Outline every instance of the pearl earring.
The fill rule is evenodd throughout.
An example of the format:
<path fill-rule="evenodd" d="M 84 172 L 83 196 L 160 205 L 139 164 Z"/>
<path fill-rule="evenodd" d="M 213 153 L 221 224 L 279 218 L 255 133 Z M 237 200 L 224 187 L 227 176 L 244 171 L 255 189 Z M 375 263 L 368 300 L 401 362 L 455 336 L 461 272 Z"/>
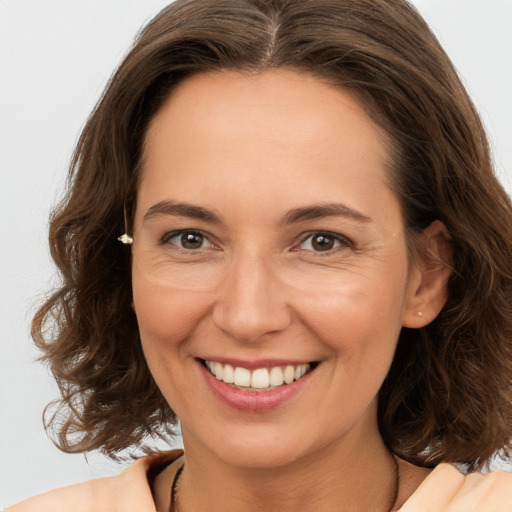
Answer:
<path fill-rule="evenodd" d="M 124 219 L 125 233 L 116 239 L 126 245 L 130 245 L 133 244 L 133 238 L 127 234 L 128 229 L 127 214 L 126 206 L 124 206 Z"/>
<path fill-rule="evenodd" d="M 133 242 L 133 238 L 127 234 L 125 233 L 116 239 L 126 245 L 131 245 Z"/>
<path fill-rule="evenodd" d="M 417 314 L 420 318 L 421 317 L 423 316 L 423 312 L 422 311 L 418 311 Z"/>

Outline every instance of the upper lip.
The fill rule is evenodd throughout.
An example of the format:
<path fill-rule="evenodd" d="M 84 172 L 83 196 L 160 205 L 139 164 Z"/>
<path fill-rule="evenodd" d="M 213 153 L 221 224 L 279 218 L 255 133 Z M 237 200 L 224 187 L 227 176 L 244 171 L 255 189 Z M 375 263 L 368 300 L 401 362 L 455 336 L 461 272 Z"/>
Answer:
<path fill-rule="evenodd" d="M 270 368 L 280 366 L 307 364 L 313 363 L 315 361 L 307 360 L 277 358 L 264 358 L 253 360 L 246 360 L 242 359 L 218 356 L 207 356 L 199 358 L 200 360 L 218 362 L 224 365 L 228 364 L 234 367 L 242 367 L 251 370 L 261 368 Z"/>

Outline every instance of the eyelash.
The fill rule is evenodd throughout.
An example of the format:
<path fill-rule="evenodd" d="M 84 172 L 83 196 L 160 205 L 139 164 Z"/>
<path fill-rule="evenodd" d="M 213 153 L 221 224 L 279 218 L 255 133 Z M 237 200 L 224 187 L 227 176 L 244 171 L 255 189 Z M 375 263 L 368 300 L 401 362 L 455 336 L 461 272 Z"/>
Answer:
<path fill-rule="evenodd" d="M 354 243 L 345 236 L 326 231 L 317 231 L 308 233 L 302 237 L 300 243 L 292 248 L 293 252 L 304 251 L 327 255 L 331 254 L 341 248 L 354 249 Z M 166 233 L 161 240 L 161 245 L 170 244 L 185 252 L 200 252 L 209 248 L 219 248 L 211 241 L 208 235 L 199 230 L 187 229 Z M 202 238 L 202 243 L 206 242 L 210 243 L 208 247 L 190 248 L 186 248 L 170 241 L 174 238 L 181 237 L 180 243 L 185 235 L 189 235 Z M 312 246 L 314 237 L 317 237 L 317 241 L 322 237 L 326 239 L 333 240 L 337 246 L 328 249 L 324 251 L 311 249 L 301 249 L 300 246 L 310 239 Z"/>

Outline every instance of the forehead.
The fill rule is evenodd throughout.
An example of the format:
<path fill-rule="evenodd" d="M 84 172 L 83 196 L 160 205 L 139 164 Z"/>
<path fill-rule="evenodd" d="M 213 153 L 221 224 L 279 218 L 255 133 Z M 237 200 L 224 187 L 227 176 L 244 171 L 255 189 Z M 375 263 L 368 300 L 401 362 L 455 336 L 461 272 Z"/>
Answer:
<path fill-rule="evenodd" d="M 139 199 L 143 203 L 158 196 L 178 192 L 182 195 L 179 199 L 193 202 L 205 191 L 230 201 L 237 195 L 261 196 L 262 203 L 302 201 L 306 203 L 336 202 L 342 189 L 361 200 L 373 186 L 387 184 L 386 168 L 389 164 L 387 137 L 384 131 L 371 120 L 353 94 L 310 75 L 286 69 L 278 69 L 255 74 L 227 71 L 197 74 L 177 86 L 151 122 L 146 137 Z"/>
<path fill-rule="evenodd" d="M 196 137 L 216 134 L 220 140 L 224 135 L 229 140 L 233 139 L 233 130 L 237 131 L 240 137 L 246 136 L 270 139 L 274 142 L 284 143 L 293 137 L 314 143 L 314 136 L 319 137 L 327 143 L 338 145 L 359 137 L 372 139 L 381 144 L 382 157 L 387 157 L 386 147 L 388 139 L 387 134 L 373 123 L 354 93 L 331 84 L 311 74 L 284 68 L 279 68 L 260 72 L 218 71 L 193 75 L 176 86 L 153 119 L 146 134 L 145 144 L 146 156 L 151 144 L 162 140 L 164 124 L 168 133 L 182 142 L 186 138 L 192 143 L 191 133 Z M 210 140 L 220 142 L 209 137 L 202 140 L 202 145 Z M 169 123 L 174 119 L 174 134 Z"/>

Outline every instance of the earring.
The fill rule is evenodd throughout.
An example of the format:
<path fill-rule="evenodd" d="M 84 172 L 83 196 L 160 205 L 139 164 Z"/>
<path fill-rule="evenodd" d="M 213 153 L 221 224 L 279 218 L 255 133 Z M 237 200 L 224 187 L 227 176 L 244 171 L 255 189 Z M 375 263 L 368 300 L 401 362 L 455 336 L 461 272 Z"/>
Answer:
<path fill-rule="evenodd" d="M 127 234 L 128 229 L 127 228 L 127 224 L 128 224 L 127 220 L 127 216 L 126 205 L 124 207 L 124 217 L 125 233 L 116 239 L 126 245 L 130 245 L 133 244 L 133 238 Z"/>
<path fill-rule="evenodd" d="M 422 311 L 418 311 L 417 314 L 420 318 L 421 317 L 423 316 L 423 312 Z"/>
<path fill-rule="evenodd" d="M 133 238 L 127 234 L 125 233 L 116 239 L 126 245 L 131 245 L 133 242 Z"/>

